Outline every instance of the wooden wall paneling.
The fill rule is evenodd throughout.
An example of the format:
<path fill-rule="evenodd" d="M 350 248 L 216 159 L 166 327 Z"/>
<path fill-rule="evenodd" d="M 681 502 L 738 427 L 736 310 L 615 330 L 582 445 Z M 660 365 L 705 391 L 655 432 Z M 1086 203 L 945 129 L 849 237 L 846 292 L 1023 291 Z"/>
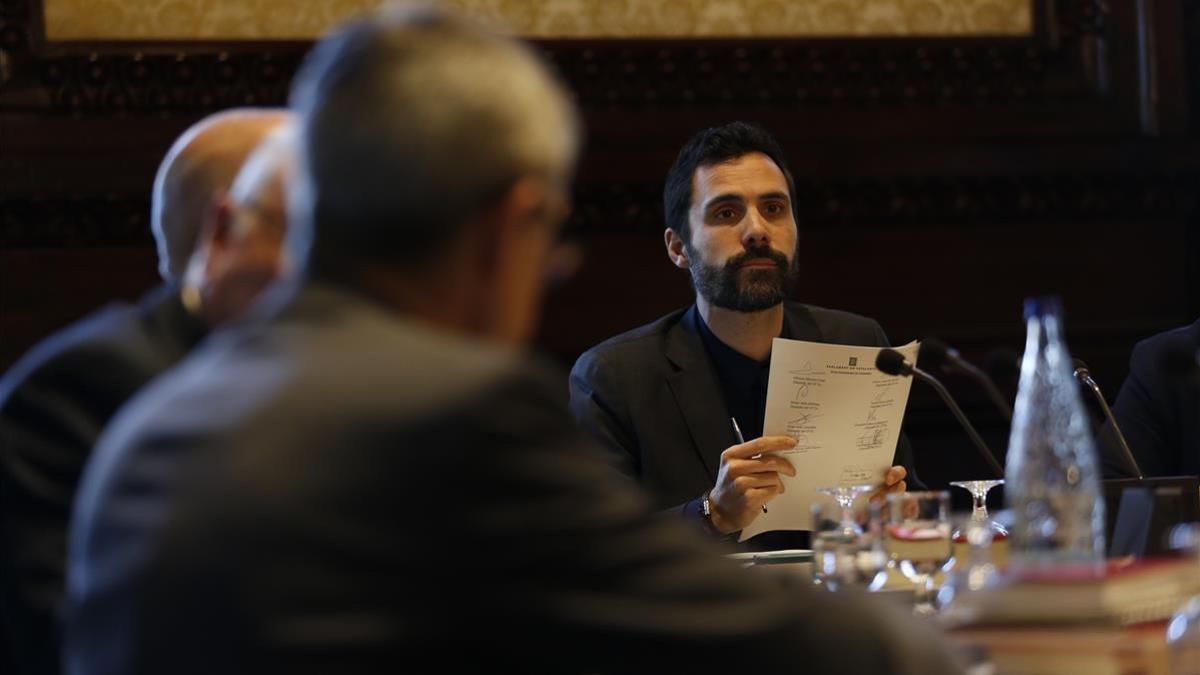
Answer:
<path fill-rule="evenodd" d="M 1115 394 L 1134 340 L 1200 315 L 1200 148 L 1194 112 L 1200 104 L 1200 4 L 1183 0 L 1039 0 L 1035 5 L 1035 34 L 1025 38 L 733 40 L 545 40 L 538 42 L 576 93 L 586 118 L 588 142 L 578 177 L 569 232 L 588 254 L 578 277 L 550 291 L 540 344 L 565 363 L 599 340 L 688 302 L 689 282 L 662 255 L 661 181 L 681 142 L 703 126 L 740 118 L 761 122 L 781 139 L 796 175 L 803 238 L 801 299 L 874 315 L 898 341 L 935 333 L 978 359 L 994 346 L 1020 347 L 1019 302 L 1024 294 L 1048 291 L 1065 295 L 1070 344 Z M 37 338 L 112 296 L 132 297 L 156 278 L 147 227 L 149 187 L 155 166 L 174 136 L 199 116 L 230 105 L 281 104 L 307 42 L 47 43 L 39 26 L 40 0 L 0 0 L 0 277 L 0 369 Z M 958 432 L 935 400 L 915 387 L 909 428 L 936 453 L 953 456 Z M 996 432 L 980 396 L 958 384 L 970 413 L 983 415 L 986 433 Z"/>
<path fill-rule="evenodd" d="M 1094 104 L 1105 97 L 1112 81 L 1124 86 L 1138 74 L 1123 66 L 1110 73 L 1109 51 L 1119 65 L 1131 61 L 1126 47 L 1107 26 L 1108 5 L 1098 0 L 1038 1 L 1036 33 L 1032 38 L 665 40 L 544 40 L 539 42 L 568 78 L 586 110 L 763 110 L 813 116 L 820 124 L 803 126 L 868 132 L 889 120 L 935 135 L 960 131 L 961 126 L 946 123 L 956 110 L 1004 110 L 1004 115 L 982 115 L 975 128 L 1026 135 L 1041 128 L 1066 135 L 1124 128 L 1136 115 L 1136 108 L 1113 110 Z M 7 95 L 4 107 L 90 113 L 200 112 L 230 105 L 282 102 L 289 77 L 306 45 L 293 42 L 245 43 L 46 43 L 34 22 L 16 17 L 41 15 L 39 0 L 6 0 L 3 27 L 16 80 L 27 96 Z M 1064 120 L 1062 105 L 1093 113 Z M 1121 20 L 1133 0 L 1112 3 Z"/>

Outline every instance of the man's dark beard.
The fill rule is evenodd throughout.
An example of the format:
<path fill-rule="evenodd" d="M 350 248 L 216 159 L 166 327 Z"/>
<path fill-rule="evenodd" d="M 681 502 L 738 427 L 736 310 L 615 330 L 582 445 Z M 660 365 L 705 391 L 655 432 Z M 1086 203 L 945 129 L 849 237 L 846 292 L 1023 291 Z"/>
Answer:
<path fill-rule="evenodd" d="M 715 306 L 740 312 L 757 312 L 773 307 L 789 297 L 795 285 L 798 274 L 798 266 L 794 261 L 791 265 L 784 254 L 769 247 L 761 247 L 738 254 L 719 267 L 698 262 L 699 256 L 693 251 L 687 251 L 693 263 L 690 268 L 694 286 L 698 294 Z M 740 266 L 751 259 L 770 259 L 778 265 L 774 268 L 758 268 L 739 271 Z"/>

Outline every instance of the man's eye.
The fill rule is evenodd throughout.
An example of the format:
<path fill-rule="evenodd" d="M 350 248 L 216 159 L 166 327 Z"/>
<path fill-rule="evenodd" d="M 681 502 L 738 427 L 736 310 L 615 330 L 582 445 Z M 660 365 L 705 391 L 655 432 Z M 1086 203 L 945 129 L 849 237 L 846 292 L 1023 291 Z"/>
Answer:
<path fill-rule="evenodd" d="M 782 205 L 777 203 L 770 203 L 766 205 L 765 210 L 769 214 L 775 215 L 781 213 L 783 209 Z"/>
<path fill-rule="evenodd" d="M 736 216 L 736 212 L 730 208 L 726 208 L 720 210 L 716 212 L 716 218 L 724 220 L 733 218 Z"/>

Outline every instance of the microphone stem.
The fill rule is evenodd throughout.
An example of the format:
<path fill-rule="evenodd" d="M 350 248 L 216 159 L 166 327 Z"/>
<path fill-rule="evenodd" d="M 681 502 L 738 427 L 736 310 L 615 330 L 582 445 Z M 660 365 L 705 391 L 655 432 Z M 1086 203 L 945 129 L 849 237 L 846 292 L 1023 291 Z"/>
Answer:
<path fill-rule="evenodd" d="M 1090 375 L 1081 373 L 1081 378 L 1083 382 L 1093 393 L 1101 408 L 1102 412 L 1110 425 L 1116 437 L 1124 458 L 1129 467 L 1138 479 L 1144 479 L 1144 475 L 1131 450 L 1117 422 L 1098 385 Z"/>
<path fill-rule="evenodd" d="M 994 473 L 996 478 L 1004 478 L 1004 470 L 978 433 L 946 389 L 938 380 L 914 365 L 911 372 L 933 388 L 943 400 L 962 426 L 977 449 Z"/>
<path fill-rule="evenodd" d="M 960 359 L 957 365 L 979 382 L 995 405 L 1002 413 L 1007 422 L 1011 424 L 1013 412 L 1011 406 L 990 378 L 981 369 L 966 361 Z"/>

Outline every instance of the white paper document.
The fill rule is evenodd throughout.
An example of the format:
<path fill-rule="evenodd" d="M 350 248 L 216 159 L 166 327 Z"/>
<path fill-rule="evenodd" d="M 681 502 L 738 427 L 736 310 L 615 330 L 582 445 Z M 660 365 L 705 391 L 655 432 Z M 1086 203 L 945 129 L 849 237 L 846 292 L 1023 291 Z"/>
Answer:
<path fill-rule="evenodd" d="M 880 483 L 893 461 L 912 378 L 886 375 L 875 368 L 875 360 L 882 348 L 826 344 L 777 338 L 773 341 L 763 435 L 785 435 L 798 439 L 795 448 L 777 454 L 787 458 L 796 469 L 796 477 L 782 476 L 786 491 L 768 503 L 768 512 L 760 514 L 739 536 L 743 540 L 769 530 L 811 530 L 811 504 L 819 497 L 816 488 Z M 894 349 L 916 364 L 919 343 L 915 341 Z"/>

